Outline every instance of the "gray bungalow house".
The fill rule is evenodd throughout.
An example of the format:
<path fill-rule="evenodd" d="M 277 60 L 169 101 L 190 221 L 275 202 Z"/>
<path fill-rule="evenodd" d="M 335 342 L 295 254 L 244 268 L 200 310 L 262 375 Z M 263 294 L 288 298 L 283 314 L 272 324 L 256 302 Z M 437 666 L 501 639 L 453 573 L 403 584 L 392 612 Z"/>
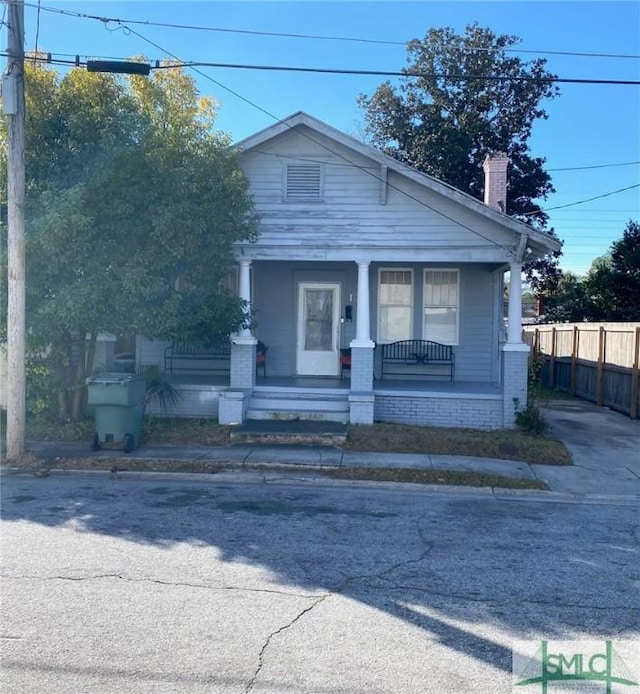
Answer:
<path fill-rule="evenodd" d="M 259 241 L 237 246 L 237 285 L 240 296 L 251 304 L 257 327 L 232 336 L 230 345 L 215 354 L 182 354 L 178 346 L 137 338 L 136 362 L 166 366 L 183 396 L 172 415 L 217 417 L 221 423 L 233 424 L 249 419 L 300 418 L 369 424 L 375 421 L 491 429 L 514 426 L 515 402 L 526 403 L 528 347 L 522 342 L 520 278 L 523 261 L 560 247 L 557 240 L 503 214 L 508 160 L 499 154 L 485 160 L 485 203 L 419 172 L 300 111 L 238 143 L 242 167 L 249 181 L 260 223 Z M 503 280 L 507 270 L 512 277 L 507 327 L 503 315 Z"/>

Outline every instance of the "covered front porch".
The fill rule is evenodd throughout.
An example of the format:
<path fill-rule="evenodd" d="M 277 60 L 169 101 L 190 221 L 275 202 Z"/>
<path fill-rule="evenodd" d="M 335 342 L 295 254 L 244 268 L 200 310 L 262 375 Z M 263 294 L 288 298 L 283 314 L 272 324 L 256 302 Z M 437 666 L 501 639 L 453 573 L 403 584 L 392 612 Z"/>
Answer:
<path fill-rule="evenodd" d="M 501 267 L 489 264 L 460 264 L 454 272 L 457 279 L 457 337 L 451 348 L 455 357 L 455 375 L 453 364 L 423 377 L 401 373 L 408 363 L 397 366 L 393 375 L 381 367 L 384 339 L 381 330 L 380 282 L 390 263 L 365 260 L 333 262 L 241 260 L 238 265 L 239 294 L 256 321 L 231 339 L 222 362 L 218 353 L 208 373 L 199 358 L 188 362 L 189 372 L 172 371 L 170 378 L 180 395 L 179 403 L 163 412 L 150 409 L 156 415 L 215 418 L 222 424 L 237 424 L 249 419 L 302 419 L 370 424 L 374 421 L 423 425 L 493 429 L 513 426 L 515 400 L 525 404 L 528 348 L 520 342 L 520 297 L 515 285 L 510 297 L 508 342 L 501 342 L 502 296 Z M 423 280 L 430 265 L 423 263 L 406 264 L 401 276 L 421 277 L 412 283 L 410 324 L 413 338 L 424 337 Z M 139 363 L 166 364 L 166 343 L 142 341 Z M 266 364 L 260 366 L 255 362 L 259 340 L 266 344 Z M 340 356 L 348 348 L 349 368 L 341 368 Z M 311 310 L 320 297 L 323 310 L 316 314 Z M 511 264 L 512 275 L 519 278 L 520 264 Z M 410 356 L 410 370 L 420 363 Z"/>
<path fill-rule="evenodd" d="M 492 429 L 513 426 L 515 399 L 526 399 L 527 347 L 521 343 L 519 282 L 521 266 L 518 262 L 509 265 L 515 283 L 509 302 L 509 330 L 507 344 L 499 344 L 502 300 L 501 266 L 475 263 L 461 264 L 454 270 L 433 270 L 434 264 L 404 262 L 399 274 L 410 279 L 408 326 L 415 338 L 423 336 L 424 316 L 437 320 L 424 306 L 425 283 L 433 274 L 448 273 L 455 284 L 455 374 L 444 371 L 444 378 L 387 377 L 380 367 L 380 335 L 383 325 L 380 283 L 390 263 L 365 259 L 337 262 L 265 261 L 242 258 L 239 262 L 239 294 L 258 321 L 257 335 L 269 345 L 268 377 L 261 378 L 254 367 L 257 338 L 248 327 L 232 339 L 228 388 L 219 390 L 218 415 L 220 423 L 233 424 L 249 419 L 322 419 L 368 425 L 375 421 L 425 425 Z M 346 373 L 338 368 L 337 355 L 348 346 L 350 361 Z M 319 353 L 331 355 L 325 368 Z M 322 310 L 313 313 L 320 298 Z"/>

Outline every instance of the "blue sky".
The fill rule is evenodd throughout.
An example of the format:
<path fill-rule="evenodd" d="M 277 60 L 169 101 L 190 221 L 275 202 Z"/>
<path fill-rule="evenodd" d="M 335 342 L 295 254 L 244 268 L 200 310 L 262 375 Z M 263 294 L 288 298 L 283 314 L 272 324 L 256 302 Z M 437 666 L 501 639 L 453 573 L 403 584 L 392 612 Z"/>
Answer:
<path fill-rule="evenodd" d="M 123 58 L 143 54 L 153 60 L 174 55 L 187 61 L 389 70 L 398 70 L 406 64 L 405 41 L 422 37 L 430 27 L 450 26 L 460 32 L 473 20 L 495 32 L 519 35 L 523 59 L 546 57 L 549 71 L 567 78 L 640 80 L 640 58 L 584 57 L 543 53 L 572 52 L 640 56 L 640 2 L 304 2 L 165 2 L 78 2 L 63 0 L 43 0 L 38 19 L 37 0 L 25 0 L 26 47 L 33 50 L 38 35 L 38 47 L 54 54 Z M 561 96 L 545 105 L 550 117 L 536 124 L 531 142 L 532 153 L 545 157 L 557 192 L 541 203 L 545 209 L 565 205 L 640 183 L 640 86 L 587 85 L 561 84 Z M 357 137 L 364 121 L 355 99 L 361 93 L 372 94 L 382 77 L 316 75 L 200 67 L 202 74 L 192 73 L 202 94 L 211 95 L 221 104 L 217 124 L 236 141 L 301 109 Z M 640 187 L 597 200 L 549 212 L 552 225 L 565 244 L 562 268 L 581 273 L 621 235 L 628 219 L 640 220 Z M 261 36 L 229 32 L 187 30 L 130 24 L 131 32 L 118 25 L 51 12 L 51 8 L 114 18 L 206 26 L 222 29 L 336 36 L 397 42 L 392 44 Z M 630 163 L 634 165 L 565 171 L 559 169 Z"/>

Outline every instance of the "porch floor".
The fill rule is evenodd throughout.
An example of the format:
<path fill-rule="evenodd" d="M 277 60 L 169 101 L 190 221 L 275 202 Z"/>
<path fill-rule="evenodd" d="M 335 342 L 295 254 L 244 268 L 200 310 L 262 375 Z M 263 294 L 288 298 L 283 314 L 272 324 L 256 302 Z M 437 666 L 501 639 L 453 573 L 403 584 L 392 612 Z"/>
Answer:
<path fill-rule="evenodd" d="M 484 382 L 435 380 L 390 378 L 382 380 L 374 380 L 373 387 L 375 393 L 406 393 L 410 392 L 437 395 L 451 395 L 500 396 L 502 392 L 500 384 Z M 272 376 L 264 377 L 258 376 L 256 380 L 256 390 L 267 390 L 275 388 L 308 390 L 315 389 L 324 389 L 341 392 L 348 396 L 350 388 L 349 378 L 296 376 L 286 377 Z M 224 374 L 174 374 L 169 378 L 173 386 L 189 386 L 212 387 L 220 389 L 229 387 L 229 375 Z"/>

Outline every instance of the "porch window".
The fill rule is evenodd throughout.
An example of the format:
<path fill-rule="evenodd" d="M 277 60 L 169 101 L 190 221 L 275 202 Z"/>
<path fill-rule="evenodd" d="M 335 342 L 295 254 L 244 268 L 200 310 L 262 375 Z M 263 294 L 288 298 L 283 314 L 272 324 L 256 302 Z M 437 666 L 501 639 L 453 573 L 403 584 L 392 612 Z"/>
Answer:
<path fill-rule="evenodd" d="M 459 340 L 459 271 L 454 269 L 426 269 L 424 275 L 425 280 L 424 289 L 424 318 L 423 335 L 424 339 L 449 345 L 457 345 Z"/>
<path fill-rule="evenodd" d="M 318 163 L 287 163 L 285 166 L 285 182 L 284 199 L 290 201 L 320 201 L 322 198 L 322 165 Z"/>
<path fill-rule="evenodd" d="M 413 274 L 411 269 L 379 269 L 378 315 L 378 342 L 392 342 L 412 338 L 412 296 Z"/>

